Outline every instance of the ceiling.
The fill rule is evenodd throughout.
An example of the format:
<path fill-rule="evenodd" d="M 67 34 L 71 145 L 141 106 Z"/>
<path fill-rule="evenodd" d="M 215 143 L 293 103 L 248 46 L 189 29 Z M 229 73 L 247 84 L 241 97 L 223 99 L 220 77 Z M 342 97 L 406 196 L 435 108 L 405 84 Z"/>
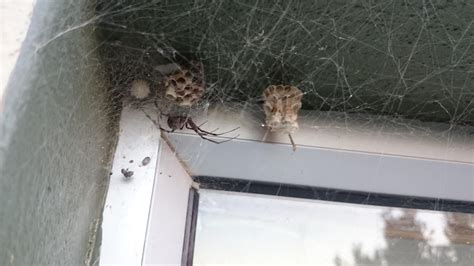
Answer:
<path fill-rule="evenodd" d="M 270 84 L 283 83 L 295 85 L 304 91 L 303 109 L 372 114 L 454 124 L 474 125 L 474 17 L 474 1 L 397 1 L 393 0 L 375 1 L 313 1 L 176 1 L 103 1 L 98 7 L 104 58 L 112 62 L 128 62 L 128 71 L 118 71 L 116 75 L 128 76 L 135 71 L 154 81 L 154 66 L 167 62 L 181 62 L 196 58 L 204 63 L 208 88 L 207 99 L 220 102 L 233 101 L 258 104 L 263 89 Z"/>

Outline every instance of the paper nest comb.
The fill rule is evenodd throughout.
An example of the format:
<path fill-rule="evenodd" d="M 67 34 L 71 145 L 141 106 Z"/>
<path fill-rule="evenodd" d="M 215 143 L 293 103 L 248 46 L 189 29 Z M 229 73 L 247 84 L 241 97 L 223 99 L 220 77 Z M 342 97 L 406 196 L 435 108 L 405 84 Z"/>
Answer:
<path fill-rule="evenodd" d="M 270 128 L 271 131 L 277 131 L 285 133 L 292 133 L 298 129 L 298 124 L 297 120 L 298 116 L 298 112 L 301 108 L 302 93 L 296 86 L 280 85 L 271 85 L 265 89 L 263 94 L 264 100 L 264 109 L 266 117 L 266 126 Z"/>
<path fill-rule="evenodd" d="M 290 134 L 294 132 L 299 128 L 297 118 L 298 120 L 298 112 L 301 108 L 302 104 L 301 102 L 303 94 L 297 87 L 286 85 L 270 85 L 263 91 L 264 105 L 264 110 L 266 117 L 265 123 L 271 132 L 279 132 L 288 134 L 294 151 L 296 147 Z"/>
<path fill-rule="evenodd" d="M 169 75 L 165 79 L 165 89 L 166 87 L 165 97 L 177 105 L 182 106 L 190 106 L 197 102 L 202 96 L 204 92 L 205 88 L 203 71 L 203 67 L 202 63 L 194 63 L 188 68 L 182 68 Z"/>

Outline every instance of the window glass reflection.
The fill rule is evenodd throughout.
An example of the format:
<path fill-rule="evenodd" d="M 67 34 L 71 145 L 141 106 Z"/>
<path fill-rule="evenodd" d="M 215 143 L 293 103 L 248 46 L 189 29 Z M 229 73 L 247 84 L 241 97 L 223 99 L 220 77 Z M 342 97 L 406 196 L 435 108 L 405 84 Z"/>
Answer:
<path fill-rule="evenodd" d="M 470 266 L 474 260 L 474 215 L 468 214 L 374 206 L 267 196 L 251 194 L 201 190 L 194 256 L 194 265 L 236 264 L 270 264 L 291 265 L 298 264 L 339 266 L 404 265 L 451 265 Z"/>

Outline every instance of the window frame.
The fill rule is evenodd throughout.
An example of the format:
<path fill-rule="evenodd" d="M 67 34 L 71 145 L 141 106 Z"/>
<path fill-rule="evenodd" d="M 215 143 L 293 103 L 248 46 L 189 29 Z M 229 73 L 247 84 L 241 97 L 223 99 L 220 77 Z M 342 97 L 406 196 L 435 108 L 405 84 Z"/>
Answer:
<path fill-rule="evenodd" d="M 300 145 L 294 153 L 289 144 L 277 143 L 266 143 L 254 140 L 236 139 L 226 143 L 218 145 L 205 141 L 192 134 L 182 133 L 169 134 L 170 142 L 178 152 L 178 156 L 185 162 L 194 176 L 207 176 L 225 178 L 231 180 L 240 179 L 260 182 L 333 189 L 347 191 L 353 191 L 402 196 L 458 201 L 474 202 L 474 164 L 454 161 L 438 160 L 422 158 L 342 150 Z"/>
<path fill-rule="evenodd" d="M 297 151 L 293 152 L 285 136 L 270 137 L 266 142 L 262 141 L 265 130 L 248 124 L 246 119 L 239 119 L 220 112 L 219 108 L 211 109 L 206 116 L 213 121 L 205 126 L 224 129 L 240 126 L 241 136 L 223 144 L 215 144 L 202 139 L 193 132 L 161 133 L 140 109 L 124 106 L 120 123 L 120 131 L 104 213 L 100 265 L 132 264 L 137 265 L 151 265 L 160 263 L 159 254 L 149 255 L 159 247 L 168 247 L 159 251 L 167 253 L 168 249 L 181 250 L 181 258 L 175 257 L 165 263 L 192 265 L 193 237 L 197 214 L 199 188 L 244 192 L 386 206 L 473 213 L 474 206 L 474 157 L 465 162 L 447 158 L 434 158 L 437 154 L 428 151 L 440 151 L 443 147 L 425 147 L 419 152 L 396 154 L 383 150 L 374 153 L 374 148 L 347 150 L 341 149 L 336 142 L 328 144 L 334 148 L 319 145 L 307 128 L 302 128 L 302 135 L 294 137 L 298 145 Z M 143 154 L 143 152 L 152 154 L 147 178 L 134 177 L 124 190 L 120 169 L 127 166 L 128 160 L 123 160 L 123 153 Z M 386 149 L 406 141 L 395 138 L 384 143 Z M 160 230 L 166 230 L 174 239 L 160 238 Z M 178 193 L 165 195 L 161 191 L 174 188 Z M 135 236 L 117 228 L 133 228 Z M 454 153 L 462 147 L 462 141 L 449 152 Z M 139 195 L 141 201 L 122 201 Z M 451 182 L 448 173 L 455 173 L 456 182 Z M 174 219 L 175 223 L 164 223 L 165 218 Z M 197 124 L 203 117 L 192 118 Z M 357 136 L 352 141 L 357 144 Z M 431 145 L 428 141 L 422 145 Z M 425 157 L 419 157 L 424 151 Z M 176 179 L 170 182 L 170 176 Z M 165 208 L 169 203 L 172 208 Z"/>

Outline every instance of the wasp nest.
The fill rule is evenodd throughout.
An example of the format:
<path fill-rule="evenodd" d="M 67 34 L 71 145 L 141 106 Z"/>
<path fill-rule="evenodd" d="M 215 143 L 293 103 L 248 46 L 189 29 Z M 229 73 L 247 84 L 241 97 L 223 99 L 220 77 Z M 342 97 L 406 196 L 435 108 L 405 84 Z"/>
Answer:
<path fill-rule="evenodd" d="M 302 99 L 302 93 L 296 86 L 280 85 L 271 85 L 265 89 L 263 93 L 264 101 L 264 109 L 266 117 L 265 125 L 272 131 L 277 131 L 290 134 L 298 129 L 298 124 L 297 120 L 299 111 L 302 105 L 301 101 Z"/>
<path fill-rule="evenodd" d="M 179 70 L 166 77 L 165 83 L 166 91 L 166 98 L 171 101 L 180 106 L 191 106 L 201 98 L 204 92 L 205 88 L 204 81 L 203 68 L 202 63 L 198 63 L 192 67 L 179 69 Z"/>

